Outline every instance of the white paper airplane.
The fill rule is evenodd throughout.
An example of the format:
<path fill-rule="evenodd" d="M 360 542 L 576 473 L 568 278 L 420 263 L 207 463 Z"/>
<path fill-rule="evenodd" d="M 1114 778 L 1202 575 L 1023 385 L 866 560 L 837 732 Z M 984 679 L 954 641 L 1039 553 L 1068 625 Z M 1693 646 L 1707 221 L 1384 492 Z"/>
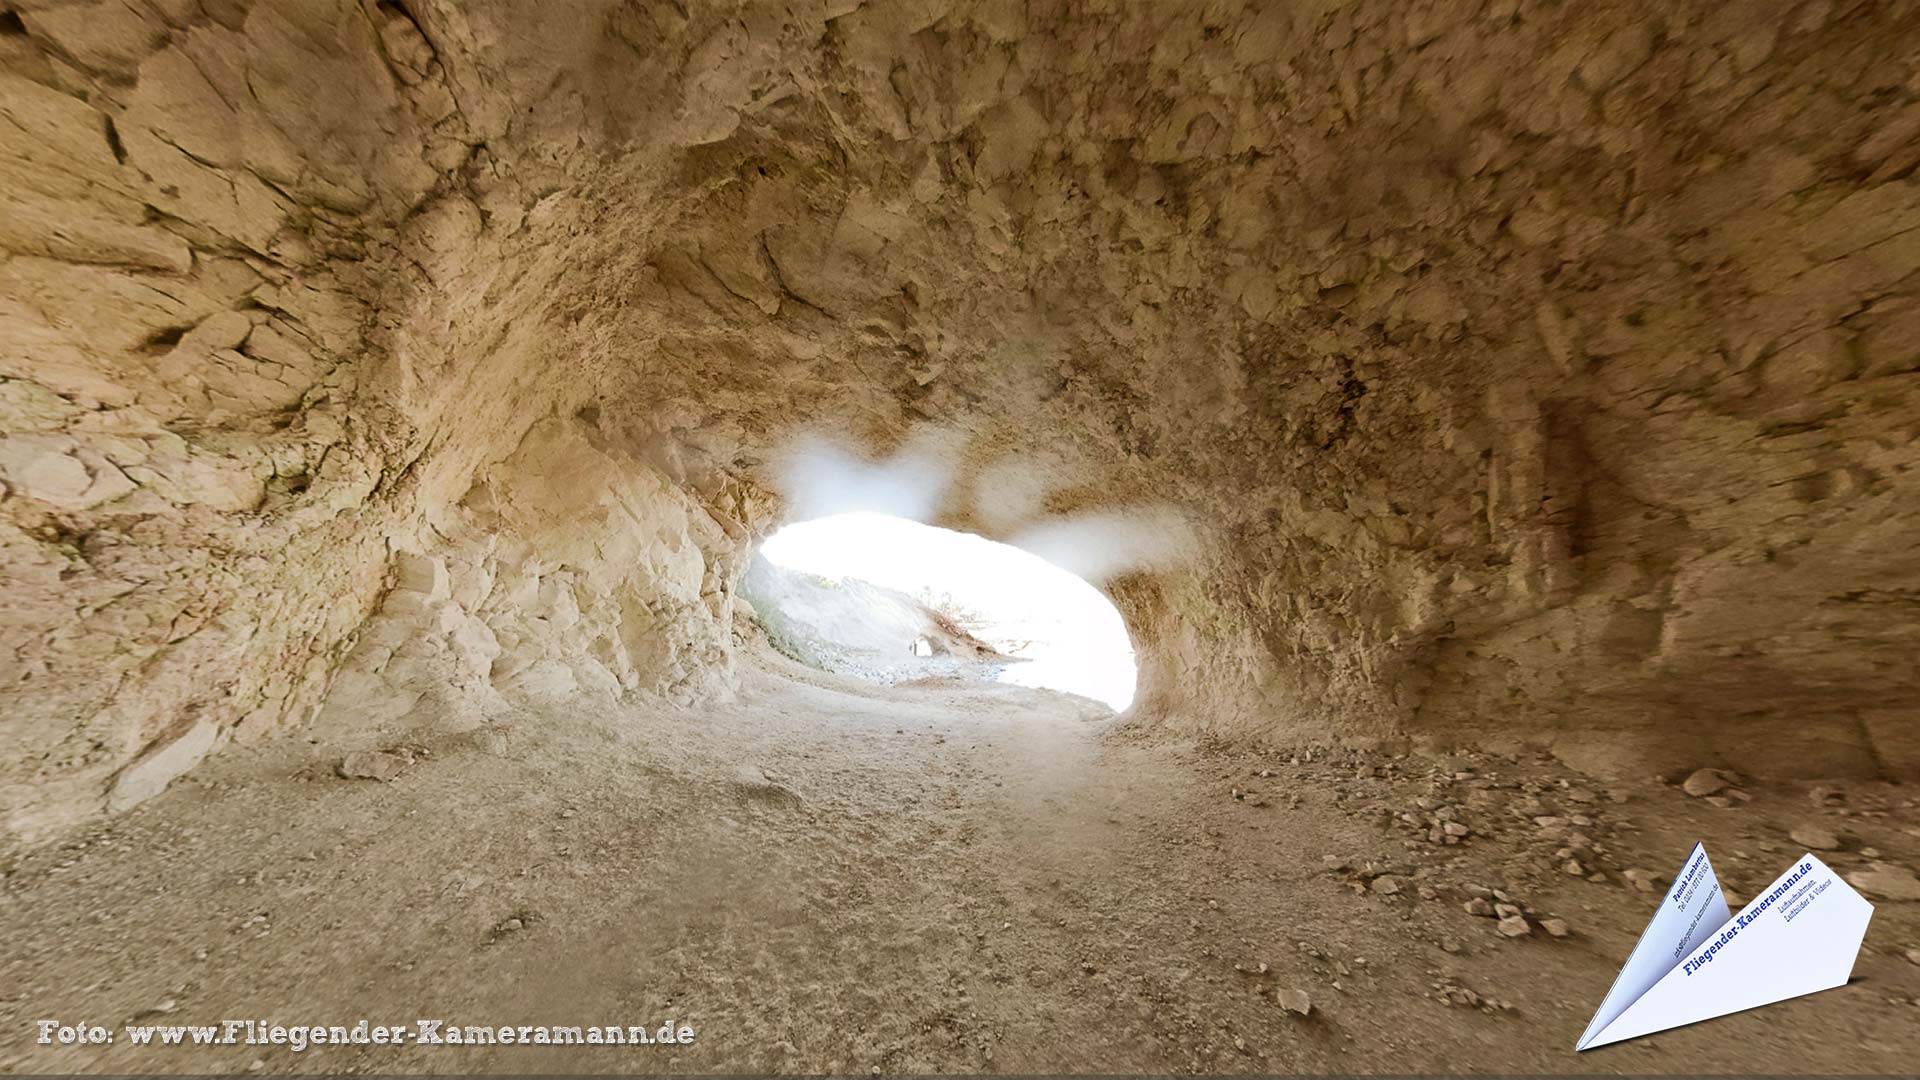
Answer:
<path fill-rule="evenodd" d="M 1575 1049 L 1583 1050 L 1846 984 L 1873 910 L 1847 883 L 1811 853 L 1805 854 L 1737 915 L 1731 915 L 1703 846 L 1697 843 Z"/>

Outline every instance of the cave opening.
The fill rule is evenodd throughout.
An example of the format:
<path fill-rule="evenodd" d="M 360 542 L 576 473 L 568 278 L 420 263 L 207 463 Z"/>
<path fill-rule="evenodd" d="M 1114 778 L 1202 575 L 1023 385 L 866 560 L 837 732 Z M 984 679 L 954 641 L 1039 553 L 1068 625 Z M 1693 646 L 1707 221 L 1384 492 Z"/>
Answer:
<path fill-rule="evenodd" d="M 862 511 L 835 514 L 784 526 L 762 543 L 744 588 L 777 645 L 802 662 L 885 684 L 923 678 L 974 678 L 1075 694 L 1124 712 L 1133 702 L 1137 675 L 1133 648 L 1120 612 L 1097 586 L 1040 556 L 1012 545 L 879 512 Z"/>

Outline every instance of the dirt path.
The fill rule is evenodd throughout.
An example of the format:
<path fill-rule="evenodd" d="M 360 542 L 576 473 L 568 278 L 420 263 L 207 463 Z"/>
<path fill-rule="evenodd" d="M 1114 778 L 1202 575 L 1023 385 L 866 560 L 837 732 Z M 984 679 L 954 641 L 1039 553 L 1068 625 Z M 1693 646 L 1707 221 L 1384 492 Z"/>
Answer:
<path fill-rule="evenodd" d="M 1911 866 L 1920 843 L 1910 792 L 1857 785 L 1842 807 L 1815 811 L 1801 789 L 1755 791 L 1752 805 L 1724 811 L 1654 782 L 1602 788 L 1535 759 L 1412 761 L 1325 751 L 1228 755 L 1114 728 L 1077 700 L 1005 686 L 869 688 L 791 670 L 750 676 L 739 703 L 699 714 L 637 710 L 520 717 L 503 731 L 444 739 L 391 784 L 337 778 L 338 751 L 307 744 L 225 755 L 143 809 L 65 845 L 6 858 L 0 1066 L 10 1071 L 751 1072 L 1897 1071 L 1920 1061 L 1920 969 L 1903 954 L 1920 943 L 1920 904 L 1881 902 L 1851 987 L 1577 1057 L 1569 1050 L 1655 902 L 1621 878 L 1629 866 L 1667 877 L 1694 839 L 1704 838 L 1731 894 L 1742 901 L 1799 853 L 1784 828 L 1814 817 L 1850 838 L 1830 860 L 1843 872 L 1873 857 Z M 364 1016 L 375 1024 L 692 1025 L 693 1046 L 133 1047 L 35 1047 L 33 1020 L 202 1024 L 233 1018 L 348 1026 Z M 1462 906 L 1492 886 L 1529 910 L 1533 932 L 1513 941 Z M 1601 882 L 1563 872 L 1569 835 Z M 1430 840 L 1447 817 L 1469 826 L 1465 843 Z M 1276 1002 L 1302 990 L 1313 1008 L 1301 1017 Z M 1570 937 L 1548 937 L 1541 918 L 1567 921 Z"/>

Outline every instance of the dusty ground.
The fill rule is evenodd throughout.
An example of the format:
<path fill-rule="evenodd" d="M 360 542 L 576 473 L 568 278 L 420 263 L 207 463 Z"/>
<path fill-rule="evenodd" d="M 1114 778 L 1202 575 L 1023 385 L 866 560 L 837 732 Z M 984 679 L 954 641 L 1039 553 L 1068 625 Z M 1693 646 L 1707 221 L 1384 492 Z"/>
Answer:
<path fill-rule="evenodd" d="M 418 746 L 418 760 L 390 784 L 335 776 L 340 754 L 322 745 L 286 744 L 226 755 L 131 815 L 6 862 L 0 1066 L 10 1071 L 791 1071 L 795 1072 L 1892 1071 L 1920 1062 L 1919 904 L 1881 901 L 1851 986 L 1580 1056 L 1570 1049 L 1655 902 L 1622 879 L 1629 867 L 1669 876 L 1692 841 L 1704 838 L 1733 899 L 1743 901 L 1800 851 L 1785 830 L 1816 819 L 1848 839 L 1829 859 L 1844 872 L 1877 857 L 1911 867 L 1920 850 L 1910 789 L 1851 784 L 1842 806 L 1816 809 L 1803 787 L 1754 788 L 1752 804 L 1720 808 L 1655 781 L 1600 786 L 1535 758 L 1410 759 L 1287 750 L 1230 755 L 1129 732 L 1076 699 L 1000 685 L 865 686 L 772 663 L 751 673 L 739 704 L 700 715 L 635 709 L 516 717 L 510 725 Z M 261 1016 L 282 1023 L 410 1022 L 420 1016 L 487 1024 L 689 1023 L 698 1031 L 693 1047 L 144 1048 L 32 1046 L 32 1020 L 53 1017 L 117 1026 L 139 1015 L 143 1024 Z M 1497 887 L 1527 907 L 1534 931 L 1514 941 L 1463 909 L 1475 887 Z M 1559 868 L 1570 831 L 1604 881 L 1572 877 Z M 1429 817 L 1465 823 L 1465 843 L 1431 843 Z M 1275 1003 L 1280 991 L 1305 991 L 1313 1008 L 1304 1018 Z M 1539 921 L 1563 917 L 1572 935 L 1554 940 Z"/>

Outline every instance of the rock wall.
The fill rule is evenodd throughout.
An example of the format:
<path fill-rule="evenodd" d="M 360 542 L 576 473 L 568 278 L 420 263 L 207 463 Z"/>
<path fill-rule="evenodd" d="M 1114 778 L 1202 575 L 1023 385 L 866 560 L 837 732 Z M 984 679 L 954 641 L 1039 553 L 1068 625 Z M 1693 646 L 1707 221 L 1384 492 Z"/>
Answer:
<path fill-rule="evenodd" d="M 0 543 L 6 551 L 0 694 L 11 749 L 0 772 L 8 829 L 28 835 L 146 796 L 227 739 L 303 725 L 454 723 L 523 693 L 654 691 L 692 700 L 726 687 L 730 594 L 752 535 L 778 515 L 776 461 L 798 436 L 825 433 L 871 455 L 936 444 L 949 471 L 941 519 L 1002 537 L 1091 515 L 1179 515 L 1195 539 L 1111 578 L 1143 657 L 1142 719 L 1237 738 L 1345 736 L 1542 742 L 1594 767 L 1719 763 L 1754 772 L 1915 772 L 1919 298 L 1920 24 L 1904 6 L 1860 2 L 1108 4 L 906 3 L 579 5 L 566 20 L 505 0 L 25 2 L 0 22 Z"/>
<path fill-rule="evenodd" d="M 734 584 L 744 571 L 746 529 L 736 518 L 713 515 L 709 505 L 737 504 L 738 492 L 713 491 L 708 504 L 665 483 L 654 469 L 603 443 L 584 421 L 548 418 L 535 425 L 512 455 L 490 467 L 455 506 L 430 515 L 425 533 L 437 539 L 432 552 L 398 554 L 393 584 L 346 653 L 317 724 L 332 736 L 372 741 L 402 730 L 466 731 L 520 702 L 558 703 L 581 694 L 613 698 L 636 690 L 657 694 L 684 705 L 732 691 Z"/>
<path fill-rule="evenodd" d="M 166 14 L 121 5 L 38 5 L 8 11 L 0 41 L 0 109 L 10 133 L 0 152 L 0 247 L 0 433 L 0 538 L 7 574 L 0 689 L 7 718 L 4 812 L 11 829 L 32 832 L 96 808 L 111 787 L 117 807 L 139 800 L 230 735 L 316 709 L 343 639 L 364 617 L 383 574 L 382 524 L 401 512 L 392 466 L 405 460 L 406 424 L 360 406 L 377 285 L 366 247 L 374 232 L 403 217 L 440 176 L 432 161 L 465 154 L 393 77 L 375 24 L 356 10 L 291 4 L 251 13 L 241 6 L 176 5 Z"/>

